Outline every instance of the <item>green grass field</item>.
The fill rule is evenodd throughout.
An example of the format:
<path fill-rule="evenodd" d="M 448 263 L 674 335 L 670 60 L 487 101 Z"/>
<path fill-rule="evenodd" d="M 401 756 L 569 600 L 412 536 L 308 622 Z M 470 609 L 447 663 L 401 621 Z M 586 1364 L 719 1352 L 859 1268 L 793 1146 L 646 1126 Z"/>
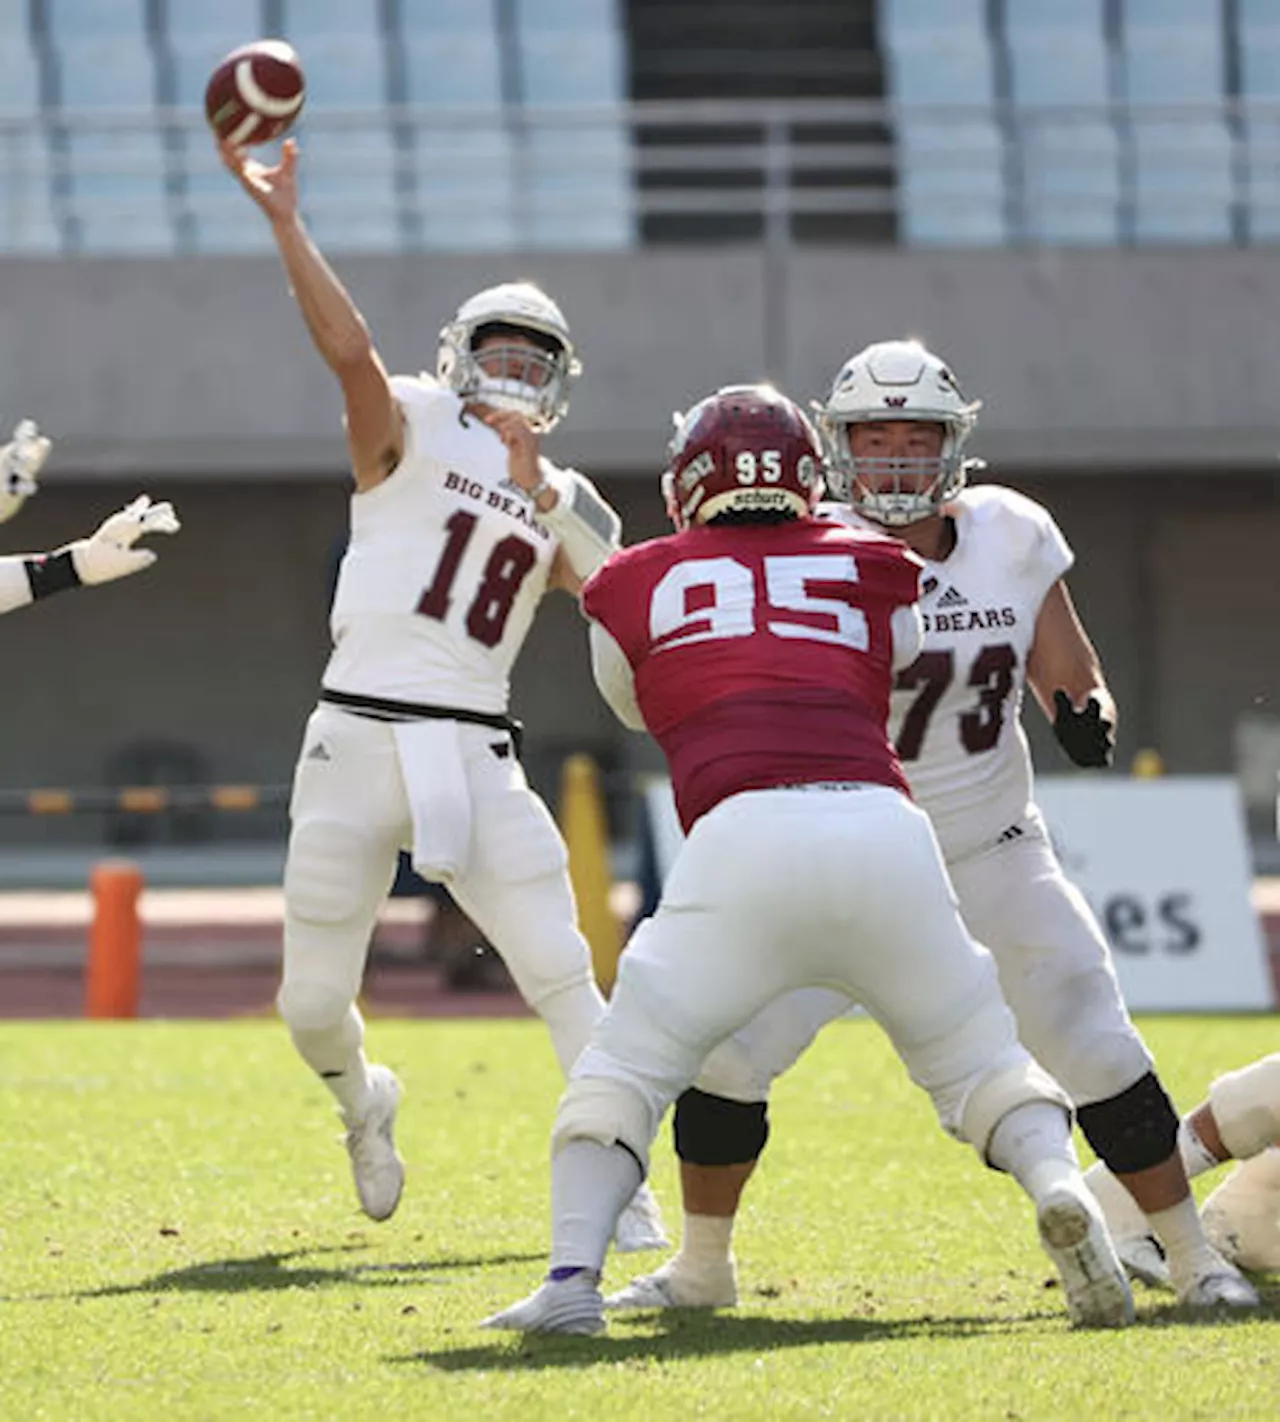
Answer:
<path fill-rule="evenodd" d="M 1280 1415 L 1280 1280 L 1266 1283 L 1263 1315 L 1245 1322 L 1191 1321 L 1157 1294 L 1139 1292 L 1139 1325 L 1118 1335 L 1071 1331 L 1020 1193 L 937 1132 L 927 1102 L 909 1086 L 878 1032 L 862 1021 L 834 1026 L 776 1094 L 773 1140 L 739 1227 L 737 1251 L 745 1304 L 733 1315 L 645 1315 L 614 1323 L 604 1338 L 517 1341 L 477 1330 L 476 1320 L 530 1290 L 545 1268 L 548 1201 L 547 1138 L 558 1082 L 549 1044 L 532 1021 L 372 1022 L 371 1054 L 399 1071 L 408 1090 L 399 1133 L 411 1176 L 399 1214 L 380 1227 L 358 1215 L 328 1098 L 293 1056 L 282 1028 L 267 1020 L 222 1024 L 0 1024 L 0 1418 L 35 1418 L 546 1418 L 820 1417 L 999 1418 L 1266 1417 Z M 1152 1019 L 1143 1025 L 1181 1105 L 1193 1105 L 1214 1073 L 1276 1048 L 1276 1019 Z M 655 1152 L 654 1181 L 673 1225 L 679 1216 L 666 1132 Z M 611 1260 L 606 1283 L 613 1287 L 658 1255 Z"/>

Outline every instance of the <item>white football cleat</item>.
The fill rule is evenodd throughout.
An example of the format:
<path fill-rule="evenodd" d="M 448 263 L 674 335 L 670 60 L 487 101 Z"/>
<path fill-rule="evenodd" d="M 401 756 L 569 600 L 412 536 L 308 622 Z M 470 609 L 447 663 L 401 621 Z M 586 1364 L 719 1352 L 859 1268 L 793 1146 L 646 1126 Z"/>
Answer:
<path fill-rule="evenodd" d="M 604 1307 L 612 1311 L 657 1310 L 679 1308 L 713 1309 L 734 1307 L 738 1302 L 738 1295 L 735 1264 L 730 1260 L 725 1268 L 710 1276 L 694 1277 L 690 1269 L 680 1270 L 673 1259 L 651 1274 L 639 1276 L 619 1291 L 605 1298 Z"/>
<path fill-rule="evenodd" d="M 590 1271 L 584 1270 L 564 1280 L 546 1280 L 534 1293 L 518 1303 L 487 1318 L 479 1325 L 483 1328 L 528 1333 L 594 1335 L 604 1331 L 603 1301 L 600 1293 L 598 1276 Z"/>
<path fill-rule="evenodd" d="M 1134 1321 L 1135 1313 L 1131 1289 L 1093 1195 L 1061 1185 L 1047 1192 L 1037 1203 L 1037 1224 L 1042 1244 L 1059 1272 L 1064 1288 L 1069 1315 L 1075 1326 L 1109 1328 L 1126 1326 Z"/>
<path fill-rule="evenodd" d="M 1112 1236 L 1116 1251 L 1130 1278 L 1155 1289 L 1172 1290 L 1174 1286 L 1162 1246 L 1152 1233 L 1138 1235 Z"/>
<path fill-rule="evenodd" d="M 659 1205 L 647 1183 L 642 1183 L 619 1216 L 613 1236 L 615 1250 L 620 1253 L 638 1252 L 668 1248 L 670 1243 L 667 1237 Z"/>
<path fill-rule="evenodd" d="M 1270 1149 L 1239 1164 L 1207 1198 L 1201 1212 L 1206 1234 L 1212 1244 L 1230 1263 L 1261 1272 L 1280 1270 L 1280 1150 Z"/>
<path fill-rule="evenodd" d="M 1179 1304 L 1195 1309 L 1236 1308 L 1245 1309 L 1258 1307 L 1261 1302 L 1256 1291 L 1243 1274 L 1213 1249 L 1207 1249 L 1200 1256 L 1201 1266 L 1190 1280 L 1178 1287 Z"/>
<path fill-rule="evenodd" d="M 369 1218 L 380 1221 L 389 1218 L 397 1208 L 403 1188 L 405 1175 L 404 1163 L 395 1147 L 393 1131 L 401 1093 L 400 1083 L 392 1071 L 385 1066 L 371 1065 L 368 1072 L 369 1092 L 366 1107 L 358 1118 L 343 1118 L 347 1126 L 346 1145 L 362 1210 Z"/>

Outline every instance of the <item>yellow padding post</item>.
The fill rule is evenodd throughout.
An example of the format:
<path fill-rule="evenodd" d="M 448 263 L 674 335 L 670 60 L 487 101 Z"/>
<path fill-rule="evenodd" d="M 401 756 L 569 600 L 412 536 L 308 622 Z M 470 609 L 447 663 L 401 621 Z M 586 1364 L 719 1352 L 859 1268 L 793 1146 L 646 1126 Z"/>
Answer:
<path fill-rule="evenodd" d="M 613 987 L 622 945 L 620 926 L 609 904 L 612 882 L 606 816 L 598 769 L 590 757 L 580 754 L 568 757 L 563 765 L 559 809 L 561 830 L 568 848 L 570 875 L 576 899 L 579 924 L 591 947 L 595 975 L 602 991 L 607 995 Z"/>

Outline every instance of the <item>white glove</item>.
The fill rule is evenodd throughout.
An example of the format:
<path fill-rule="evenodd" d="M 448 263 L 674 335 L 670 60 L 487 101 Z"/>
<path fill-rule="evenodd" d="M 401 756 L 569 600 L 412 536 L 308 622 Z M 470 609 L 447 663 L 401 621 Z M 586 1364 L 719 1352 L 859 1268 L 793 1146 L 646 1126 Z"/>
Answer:
<path fill-rule="evenodd" d="M 108 582 L 146 569 L 156 561 L 157 554 L 149 549 L 132 547 L 139 538 L 150 533 L 176 533 L 181 526 L 170 502 L 153 503 L 148 495 L 141 496 L 105 521 L 94 534 L 69 546 L 74 568 L 81 582 L 86 585 Z"/>
<path fill-rule="evenodd" d="M 7 521 L 18 512 L 26 498 L 38 491 L 36 479 L 50 452 L 53 442 L 40 435 L 34 421 L 25 418 L 15 427 L 11 441 L 0 447 L 0 523 Z"/>

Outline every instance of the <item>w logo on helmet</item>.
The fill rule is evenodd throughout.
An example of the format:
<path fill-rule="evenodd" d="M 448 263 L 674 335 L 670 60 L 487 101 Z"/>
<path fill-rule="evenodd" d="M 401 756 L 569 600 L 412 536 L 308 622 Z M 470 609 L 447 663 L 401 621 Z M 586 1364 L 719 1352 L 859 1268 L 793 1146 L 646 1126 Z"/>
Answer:
<path fill-rule="evenodd" d="M 908 402 L 908 397 L 904 395 L 891 396 L 887 395 L 884 398 L 884 403 L 888 406 L 895 408 L 901 408 L 906 406 Z"/>

